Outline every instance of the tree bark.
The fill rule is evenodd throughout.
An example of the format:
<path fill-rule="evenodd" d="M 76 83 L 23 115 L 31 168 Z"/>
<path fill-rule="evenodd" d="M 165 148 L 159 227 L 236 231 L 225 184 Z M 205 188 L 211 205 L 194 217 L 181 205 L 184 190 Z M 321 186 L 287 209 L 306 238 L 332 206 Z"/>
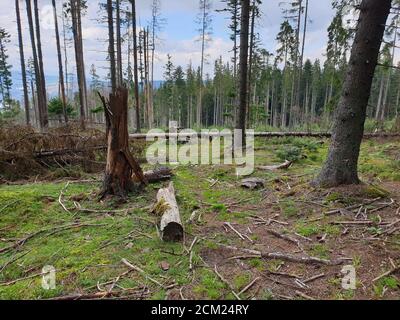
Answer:
<path fill-rule="evenodd" d="M 80 118 L 81 128 L 84 129 L 85 127 L 85 111 L 87 111 L 87 100 L 86 83 L 84 65 L 83 48 L 82 41 L 81 18 L 81 0 L 71 0 L 71 6 L 72 26 L 74 41 L 76 63 L 78 83 L 79 90 L 80 112 Z"/>
<path fill-rule="evenodd" d="M 107 4 L 108 24 L 109 48 L 108 48 L 110 64 L 110 73 L 111 83 L 112 93 L 116 92 L 117 85 L 116 81 L 116 66 L 115 61 L 114 34 L 114 30 L 113 11 L 112 0 L 107 0 Z"/>
<path fill-rule="evenodd" d="M 40 22 L 39 15 L 38 0 L 34 0 L 35 25 L 36 29 L 37 50 L 40 75 L 40 79 L 35 80 L 41 82 L 42 110 L 42 117 L 43 127 L 46 128 L 48 127 L 48 114 L 47 101 L 46 84 L 44 71 L 42 50 L 41 39 Z"/>
<path fill-rule="evenodd" d="M 120 6 L 120 0 L 116 0 L 116 34 L 117 54 L 117 86 L 121 86 L 123 82 L 123 77 L 122 58 L 122 52 L 121 31 L 121 27 Z"/>
<path fill-rule="evenodd" d="M 387 19 L 391 8 L 391 0 L 363 0 L 360 6 L 360 15 L 350 58 L 348 69 L 339 104 L 335 116 L 332 140 L 327 159 L 318 177 L 314 180 L 314 184 L 323 187 L 332 187 L 340 185 L 360 183 L 357 170 L 361 142 L 363 137 L 367 106 L 370 95 L 372 83 Z"/>
<path fill-rule="evenodd" d="M 135 93 L 136 109 L 136 130 L 139 134 L 141 128 L 140 127 L 140 99 L 139 90 L 138 69 L 138 55 L 137 36 L 137 32 L 136 27 L 137 29 L 136 16 L 136 5 L 135 0 L 131 0 L 132 8 L 132 29 L 133 35 L 134 57 L 134 89 Z"/>
<path fill-rule="evenodd" d="M 26 121 L 26 125 L 30 125 L 30 107 L 28 91 L 28 86 L 27 82 L 26 69 L 24 53 L 23 37 L 22 32 L 21 21 L 20 10 L 19 1 L 21 0 L 15 0 L 16 15 L 17 23 L 18 34 L 19 46 L 20 57 L 21 69 L 23 85 L 24 101 L 25 111 Z"/>
<path fill-rule="evenodd" d="M 115 93 L 111 93 L 108 101 L 100 95 L 104 107 L 106 122 L 106 135 L 108 147 L 107 150 L 107 161 L 101 196 L 103 198 L 110 195 L 125 198 L 127 194 L 133 187 L 132 174 L 135 174 L 139 181 L 146 184 L 147 182 L 137 161 L 131 154 L 129 150 L 128 121 L 128 90 L 124 88 L 118 88 Z"/>
<path fill-rule="evenodd" d="M 247 89 L 248 89 L 247 83 L 248 79 L 248 64 L 249 30 L 250 6 L 250 0 L 241 0 L 241 17 L 240 40 L 240 60 L 239 73 L 240 77 L 239 92 L 239 110 L 237 119 L 236 128 L 242 131 L 242 146 L 245 146 L 246 111 L 248 95 Z M 236 142 L 234 147 L 237 147 Z"/>
<path fill-rule="evenodd" d="M 182 241 L 184 233 L 179 212 L 179 210 L 175 196 L 175 192 L 172 181 L 169 185 L 169 187 L 160 189 L 157 194 L 157 203 L 155 207 L 156 214 L 162 214 L 160 222 L 160 231 L 161 239 L 165 241 Z"/>
<path fill-rule="evenodd" d="M 254 53 L 253 50 L 255 38 L 255 29 L 256 7 L 256 1 L 254 0 L 252 1 L 251 12 L 251 17 L 250 38 L 249 58 L 248 73 L 248 81 L 247 86 L 247 88 L 249 96 L 251 91 L 252 86 L 251 85 L 252 77 L 253 57 Z M 247 123 L 250 124 L 250 111 L 251 113 L 250 106 L 250 99 L 251 98 L 247 99 L 247 110 L 246 115 L 247 119 Z"/>
<path fill-rule="evenodd" d="M 43 115 L 45 107 L 45 103 L 43 100 L 43 92 L 42 88 L 41 75 L 39 65 L 37 50 L 35 36 L 33 18 L 32 13 L 32 9 L 31 0 L 26 0 L 26 8 L 30 35 L 34 66 L 36 90 L 38 113 L 38 117 L 39 123 L 41 130 L 45 130 L 46 126 L 44 120 L 44 115 Z"/>
<path fill-rule="evenodd" d="M 64 119 L 65 123 L 68 123 L 68 119 L 66 101 L 66 99 L 64 77 L 62 58 L 60 40 L 57 13 L 56 4 L 55 0 L 52 0 L 53 11 L 54 15 L 55 31 L 56 38 L 57 52 L 59 71 L 59 80 L 61 95 L 63 106 L 63 111 Z"/>

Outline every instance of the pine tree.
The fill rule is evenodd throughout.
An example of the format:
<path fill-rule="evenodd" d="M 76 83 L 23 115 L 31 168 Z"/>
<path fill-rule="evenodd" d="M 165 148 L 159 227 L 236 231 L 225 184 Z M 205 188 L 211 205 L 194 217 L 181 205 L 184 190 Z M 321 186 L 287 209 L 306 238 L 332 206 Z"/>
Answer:
<path fill-rule="evenodd" d="M 12 66 L 8 62 L 9 57 L 7 54 L 7 50 L 6 46 L 10 43 L 10 35 L 4 28 L 0 28 L 0 84 L 1 104 L 3 105 L 4 109 L 9 110 L 11 107 L 11 95 L 12 79 L 11 70 Z"/>
<path fill-rule="evenodd" d="M 203 96 L 203 88 L 204 84 L 203 80 L 204 76 L 204 65 L 207 61 L 206 51 L 207 45 L 211 40 L 212 31 L 211 0 L 199 0 L 199 13 L 197 17 L 197 23 L 199 26 L 198 32 L 200 33 L 201 50 L 200 73 L 199 91 L 198 98 L 196 114 L 196 124 L 200 127 L 202 123 Z"/>

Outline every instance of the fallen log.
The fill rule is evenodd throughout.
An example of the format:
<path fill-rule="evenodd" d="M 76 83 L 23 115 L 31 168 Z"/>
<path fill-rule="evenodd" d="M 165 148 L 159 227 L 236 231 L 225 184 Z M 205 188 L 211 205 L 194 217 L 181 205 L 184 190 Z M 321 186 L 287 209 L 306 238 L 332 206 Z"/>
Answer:
<path fill-rule="evenodd" d="M 161 181 L 168 180 L 172 177 L 172 171 L 170 168 L 166 167 L 162 167 L 147 171 L 144 172 L 144 176 L 148 183 L 152 183 Z M 137 179 L 136 175 L 133 175 L 132 178 L 135 182 L 141 182 Z"/>
<path fill-rule="evenodd" d="M 216 137 L 227 137 L 233 135 L 230 133 L 219 133 L 215 132 L 203 133 L 170 133 L 166 132 L 166 133 L 139 134 L 130 134 L 129 137 L 130 140 L 142 140 L 158 138 L 162 138 L 166 139 L 175 138 L 197 137 L 198 138 L 207 137 L 211 138 Z M 275 137 L 299 137 L 330 138 L 332 133 L 324 132 L 247 132 L 246 134 L 251 136 L 258 137 L 272 138 Z M 384 133 L 365 133 L 363 138 L 383 138 L 400 137 L 400 133 Z"/>
<path fill-rule="evenodd" d="M 167 188 L 163 188 L 158 191 L 157 196 L 157 203 L 154 208 L 156 213 L 161 216 L 160 223 L 160 236 L 163 241 L 183 241 L 183 227 L 182 225 L 178 207 L 175 196 L 175 192 L 172 181 Z"/>
<path fill-rule="evenodd" d="M 289 161 L 287 160 L 283 163 L 278 165 L 264 166 L 258 166 L 257 168 L 261 170 L 266 170 L 273 171 L 282 169 L 286 169 L 290 167 L 292 165 L 292 161 Z"/>

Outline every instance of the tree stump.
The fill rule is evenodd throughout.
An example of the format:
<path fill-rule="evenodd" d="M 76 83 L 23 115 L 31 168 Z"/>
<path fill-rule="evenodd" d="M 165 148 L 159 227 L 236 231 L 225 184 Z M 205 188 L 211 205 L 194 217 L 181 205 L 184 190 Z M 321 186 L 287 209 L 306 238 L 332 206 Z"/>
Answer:
<path fill-rule="evenodd" d="M 103 103 L 105 113 L 106 125 L 107 153 L 107 159 L 105 172 L 102 190 L 100 194 L 101 198 L 108 196 L 118 196 L 122 198 L 126 197 L 128 192 L 133 190 L 134 184 L 131 177 L 133 173 L 142 184 L 147 184 L 141 168 L 138 162 L 131 154 L 129 150 L 128 121 L 128 90 L 125 88 L 118 88 L 115 93 L 111 93 L 108 100 L 99 94 L 100 98 Z"/>

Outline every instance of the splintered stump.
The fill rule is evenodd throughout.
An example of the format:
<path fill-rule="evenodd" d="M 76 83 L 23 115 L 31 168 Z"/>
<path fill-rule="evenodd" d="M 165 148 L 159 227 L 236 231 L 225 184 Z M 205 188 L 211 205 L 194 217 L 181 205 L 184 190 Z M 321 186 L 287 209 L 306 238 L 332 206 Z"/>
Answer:
<path fill-rule="evenodd" d="M 125 198 L 128 192 L 132 190 L 134 185 L 132 178 L 133 173 L 141 183 L 147 183 L 140 166 L 134 157 L 130 153 L 128 144 L 129 140 L 128 131 L 128 113 L 127 109 L 128 105 L 128 90 L 125 88 L 118 88 L 115 93 L 110 94 L 108 102 L 104 97 L 99 94 L 104 106 L 106 123 L 107 153 L 107 162 L 102 190 L 100 195 L 103 198 L 109 195 Z"/>
<path fill-rule="evenodd" d="M 160 222 L 160 235 L 162 240 L 167 241 L 183 241 L 183 227 L 182 225 L 178 207 L 175 196 L 175 192 L 172 181 L 167 188 L 163 188 L 158 191 L 157 195 L 157 199 L 156 210 L 160 214 L 162 214 Z"/>

